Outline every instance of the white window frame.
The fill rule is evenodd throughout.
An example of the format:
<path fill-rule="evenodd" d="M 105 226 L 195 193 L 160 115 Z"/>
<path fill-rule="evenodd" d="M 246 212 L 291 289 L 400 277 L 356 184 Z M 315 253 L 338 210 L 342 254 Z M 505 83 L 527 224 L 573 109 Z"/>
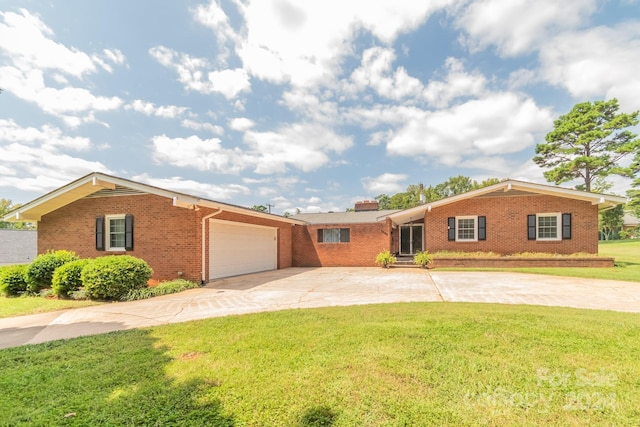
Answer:
<path fill-rule="evenodd" d="M 562 214 L 559 212 L 554 212 L 552 213 L 540 213 L 536 214 L 536 240 L 543 241 L 557 241 L 562 240 Z M 540 237 L 540 217 L 556 217 L 556 237 Z"/>
<path fill-rule="evenodd" d="M 455 234 L 455 242 L 478 242 L 478 216 L 456 216 L 455 219 L 456 223 Z M 474 237 L 471 239 L 464 239 L 459 237 L 460 227 L 460 220 L 466 220 L 469 219 L 474 219 L 474 229 L 473 227 Z"/>
<path fill-rule="evenodd" d="M 125 214 L 118 214 L 116 215 L 105 215 L 105 249 L 108 251 L 125 251 L 126 239 L 126 230 L 122 230 L 123 240 L 123 247 L 111 247 L 111 220 L 116 220 L 120 219 L 125 221 Z"/>

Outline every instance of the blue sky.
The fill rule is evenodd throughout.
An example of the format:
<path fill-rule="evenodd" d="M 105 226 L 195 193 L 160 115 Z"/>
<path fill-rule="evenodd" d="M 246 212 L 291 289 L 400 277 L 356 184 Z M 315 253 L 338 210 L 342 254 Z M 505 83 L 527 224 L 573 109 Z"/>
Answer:
<path fill-rule="evenodd" d="M 535 147 L 553 127 L 553 120 L 580 101 L 618 98 L 623 112 L 640 110 L 640 0 L 603 1 L 509 0 L 355 1 L 231 0 L 225 1 L 75 0 L 57 1 L 3 0 L 0 10 L 0 138 L 0 196 L 22 204 L 94 170 L 242 206 L 273 204 L 275 213 L 344 210 L 360 200 L 403 191 L 410 184 L 437 184 L 452 176 L 511 178 L 543 183 L 542 169 L 531 162 Z M 616 193 L 624 194 L 630 180 L 612 179 Z"/>

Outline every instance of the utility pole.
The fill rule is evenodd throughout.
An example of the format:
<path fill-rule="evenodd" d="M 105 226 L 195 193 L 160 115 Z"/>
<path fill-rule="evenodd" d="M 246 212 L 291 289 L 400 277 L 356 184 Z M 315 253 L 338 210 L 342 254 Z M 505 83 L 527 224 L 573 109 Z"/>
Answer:
<path fill-rule="evenodd" d="M 271 214 L 271 208 L 274 207 L 275 207 L 275 205 L 268 203 L 266 205 L 268 209 L 268 213 Z"/>

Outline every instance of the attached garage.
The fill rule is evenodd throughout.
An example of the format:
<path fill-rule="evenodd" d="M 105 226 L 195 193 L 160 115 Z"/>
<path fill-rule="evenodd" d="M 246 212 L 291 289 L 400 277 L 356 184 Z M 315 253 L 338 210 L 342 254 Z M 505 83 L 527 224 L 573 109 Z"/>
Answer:
<path fill-rule="evenodd" d="M 277 228 L 215 219 L 210 219 L 209 234 L 209 280 L 257 272 L 273 270 L 278 269 L 278 245 Z"/>

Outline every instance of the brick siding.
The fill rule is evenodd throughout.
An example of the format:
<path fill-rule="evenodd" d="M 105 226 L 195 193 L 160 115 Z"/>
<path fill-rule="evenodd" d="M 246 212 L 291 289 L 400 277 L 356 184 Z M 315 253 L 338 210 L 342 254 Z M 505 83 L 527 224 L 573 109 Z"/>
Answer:
<path fill-rule="evenodd" d="M 203 269 L 202 260 L 201 218 L 216 211 L 215 209 L 201 208 L 197 211 L 173 206 L 171 199 L 149 194 L 81 199 L 45 215 L 38 225 L 38 253 L 44 253 L 49 250 L 65 249 L 75 251 L 81 258 L 91 258 L 108 255 L 126 254 L 144 259 L 154 271 L 153 280 L 169 280 L 181 277 L 190 280 L 200 282 Z M 132 214 L 134 218 L 134 249 L 130 251 L 99 251 L 95 249 L 95 217 L 111 214 Z M 216 219 L 245 222 L 253 224 L 278 227 L 279 244 L 278 249 L 278 268 L 291 267 L 291 224 L 277 221 L 228 212 L 222 212 Z M 208 241 L 208 221 L 206 221 L 205 235 L 206 251 L 204 271 L 208 275 L 209 246 Z"/>
<path fill-rule="evenodd" d="M 597 206 L 588 202 L 545 195 L 523 196 L 485 197 L 469 199 L 435 208 L 430 212 L 425 212 L 425 226 L 426 248 L 431 252 L 443 251 L 484 252 L 493 252 L 501 254 L 510 254 L 526 252 L 538 252 L 563 254 L 580 253 L 598 254 L 598 219 Z M 572 213 L 572 235 L 570 240 L 546 241 L 527 240 L 527 215 L 541 213 L 557 213 Z M 467 215 L 486 216 L 486 241 L 465 242 L 447 241 L 447 218 Z"/>
<path fill-rule="evenodd" d="M 328 224 L 322 225 L 318 224 L 293 227 L 293 265 L 299 267 L 342 266 L 375 266 L 375 258 L 378 253 L 390 247 L 390 223 L 378 222 L 380 223 L 338 224 Z M 350 228 L 350 243 L 319 243 L 317 238 L 318 230 L 326 228 Z"/>

